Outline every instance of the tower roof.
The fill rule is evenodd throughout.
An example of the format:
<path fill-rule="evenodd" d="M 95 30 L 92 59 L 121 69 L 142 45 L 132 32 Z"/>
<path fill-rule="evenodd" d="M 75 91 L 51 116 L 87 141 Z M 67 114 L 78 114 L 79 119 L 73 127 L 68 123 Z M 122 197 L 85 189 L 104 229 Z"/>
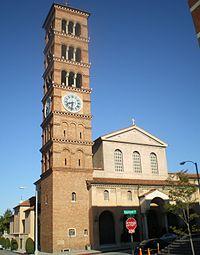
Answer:
<path fill-rule="evenodd" d="M 90 13 L 76 8 L 68 6 L 68 5 L 57 3 L 53 3 L 44 22 L 43 24 L 43 28 L 44 28 L 47 22 L 50 15 L 55 7 L 56 7 L 70 11 L 74 13 L 75 13 L 87 16 L 88 18 L 90 15 Z"/>

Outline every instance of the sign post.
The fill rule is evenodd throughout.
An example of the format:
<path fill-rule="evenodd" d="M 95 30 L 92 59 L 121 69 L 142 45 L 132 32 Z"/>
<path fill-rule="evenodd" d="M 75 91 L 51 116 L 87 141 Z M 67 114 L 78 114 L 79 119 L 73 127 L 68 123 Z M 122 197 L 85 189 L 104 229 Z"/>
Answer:
<path fill-rule="evenodd" d="M 134 255 L 133 239 L 133 233 L 135 233 L 135 230 L 137 226 L 137 222 L 134 218 L 130 217 L 132 218 L 128 218 L 126 221 L 126 227 L 128 230 L 129 234 L 131 234 L 131 243 L 132 245 L 131 244 L 132 254 Z"/>

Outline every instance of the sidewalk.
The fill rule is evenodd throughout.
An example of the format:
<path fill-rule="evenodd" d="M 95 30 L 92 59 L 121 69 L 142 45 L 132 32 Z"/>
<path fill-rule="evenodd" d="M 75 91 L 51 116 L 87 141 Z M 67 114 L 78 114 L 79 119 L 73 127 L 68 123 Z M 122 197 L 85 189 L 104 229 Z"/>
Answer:
<path fill-rule="evenodd" d="M 73 250 L 64 252 L 48 253 L 42 252 L 37 252 L 37 255 L 51 255 L 49 254 L 58 255 L 89 255 L 100 254 L 101 252 L 102 251 L 94 250 Z"/>

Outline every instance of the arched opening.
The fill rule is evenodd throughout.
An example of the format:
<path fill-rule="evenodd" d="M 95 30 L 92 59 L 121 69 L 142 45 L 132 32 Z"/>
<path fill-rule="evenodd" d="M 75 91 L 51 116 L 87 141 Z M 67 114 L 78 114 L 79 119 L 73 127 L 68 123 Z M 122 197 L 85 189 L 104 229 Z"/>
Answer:
<path fill-rule="evenodd" d="M 109 191 L 108 190 L 104 190 L 104 201 L 108 201 L 109 199 Z"/>
<path fill-rule="evenodd" d="M 62 70 L 61 75 L 61 84 L 66 86 L 67 85 L 66 80 L 67 72 L 64 70 Z"/>
<path fill-rule="evenodd" d="M 61 57 L 65 59 L 66 59 L 66 54 L 67 46 L 66 45 L 62 45 L 61 52 Z"/>
<path fill-rule="evenodd" d="M 78 22 L 75 27 L 75 34 L 76 36 L 80 36 L 81 34 L 81 26 Z"/>
<path fill-rule="evenodd" d="M 128 201 L 132 201 L 132 192 L 131 191 L 127 191 L 127 199 Z"/>
<path fill-rule="evenodd" d="M 114 159 L 115 171 L 118 172 L 123 172 L 123 155 L 121 151 L 122 150 L 116 149 L 114 152 Z"/>
<path fill-rule="evenodd" d="M 68 85 L 71 86 L 75 85 L 74 84 L 74 73 L 72 72 L 70 72 L 69 75 Z"/>
<path fill-rule="evenodd" d="M 152 174 L 157 174 L 155 175 L 159 174 L 158 166 L 157 155 L 155 153 L 151 153 L 150 155 L 150 159 L 151 167 Z"/>
<path fill-rule="evenodd" d="M 159 237 L 163 234 L 167 232 L 167 218 L 164 207 L 164 203 L 165 203 L 163 199 L 159 197 L 155 197 L 151 202 L 150 204 L 150 208 L 147 213 L 148 231 L 149 238 L 154 238 Z"/>
<path fill-rule="evenodd" d="M 68 32 L 69 34 L 73 34 L 73 22 L 71 21 L 69 21 L 68 28 Z"/>
<path fill-rule="evenodd" d="M 62 27 L 61 28 L 62 32 L 66 33 L 66 20 L 62 20 L 62 26 L 61 24 Z"/>
<path fill-rule="evenodd" d="M 73 60 L 74 52 L 74 48 L 70 46 L 69 48 L 68 57 L 69 60 Z"/>
<path fill-rule="evenodd" d="M 113 214 L 109 211 L 105 211 L 101 213 L 99 217 L 99 237 L 100 245 L 107 244 L 114 244 L 115 242 L 115 228 Z"/>
<path fill-rule="evenodd" d="M 76 50 L 76 62 L 80 62 L 81 60 L 81 50 L 82 49 L 78 48 Z"/>
<path fill-rule="evenodd" d="M 76 86 L 77 88 L 81 88 L 82 86 L 82 75 L 78 73 L 76 79 Z"/>
<path fill-rule="evenodd" d="M 77 199 L 76 194 L 75 192 L 72 192 L 72 200 L 70 201 L 75 202 L 76 202 Z"/>

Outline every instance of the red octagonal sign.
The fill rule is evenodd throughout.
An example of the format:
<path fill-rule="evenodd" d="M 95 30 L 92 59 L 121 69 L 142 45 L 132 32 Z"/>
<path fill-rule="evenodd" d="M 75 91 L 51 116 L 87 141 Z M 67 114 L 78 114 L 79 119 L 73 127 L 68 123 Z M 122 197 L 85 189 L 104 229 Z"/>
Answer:
<path fill-rule="evenodd" d="M 129 233 L 134 233 L 137 226 L 137 221 L 133 218 L 128 218 L 126 221 L 126 227 L 129 231 Z"/>

